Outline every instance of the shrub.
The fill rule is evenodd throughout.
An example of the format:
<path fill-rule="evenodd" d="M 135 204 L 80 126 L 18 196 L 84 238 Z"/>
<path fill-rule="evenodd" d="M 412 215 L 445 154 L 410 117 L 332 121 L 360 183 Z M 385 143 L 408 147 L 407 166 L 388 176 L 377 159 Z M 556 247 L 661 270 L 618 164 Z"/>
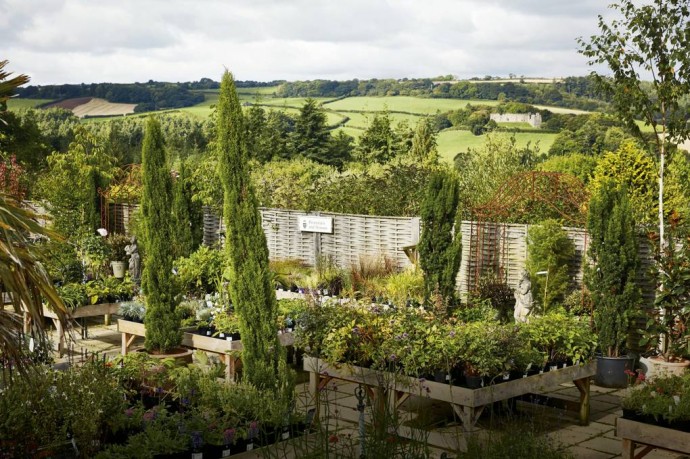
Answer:
<path fill-rule="evenodd" d="M 532 291 L 534 295 L 533 313 L 538 312 L 545 313 L 563 302 L 570 283 L 569 268 L 568 264 L 575 252 L 574 244 L 568 237 L 566 232 L 556 220 L 546 220 L 541 224 L 530 227 L 528 233 L 528 255 L 526 265 L 532 284 Z"/>
<path fill-rule="evenodd" d="M 221 282 L 223 271 L 223 255 L 222 251 L 206 246 L 200 246 L 197 250 L 187 257 L 178 258 L 174 263 L 177 274 L 176 280 L 181 292 L 194 297 L 201 297 L 205 294 L 209 294 L 216 291 Z"/>

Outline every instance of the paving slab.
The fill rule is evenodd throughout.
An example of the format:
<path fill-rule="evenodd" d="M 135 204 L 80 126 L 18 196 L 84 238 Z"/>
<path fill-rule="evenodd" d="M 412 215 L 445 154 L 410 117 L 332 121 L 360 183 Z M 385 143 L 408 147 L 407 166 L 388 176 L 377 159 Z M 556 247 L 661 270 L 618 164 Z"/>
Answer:
<path fill-rule="evenodd" d="M 581 431 L 562 429 L 549 433 L 543 436 L 554 441 L 558 445 L 565 447 L 569 447 L 583 442 L 593 437 L 590 433 Z"/>
<path fill-rule="evenodd" d="M 605 453 L 617 455 L 621 454 L 621 439 L 616 439 L 608 438 L 603 436 L 599 436 L 585 441 L 578 444 L 578 446 Z"/>
<path fill-rule="evenodd" d="M 590 422 L 587 426 L 573 425 L 564 427 L 569 430 L 580 431 L 587 432 L 593 434 L 590 436 L 597 436 L 614 430 L 614 425 L 606 424 L 598 422 Z"/>
<path fill-rule="evenodd" d="M 617 457 L 616 455 L 608 453 L 598 451 L 587 448 L 580 446 L 574 446 L 566 449 L 567 451 L 573 455 L 574 459 L 611 459 Z"/>

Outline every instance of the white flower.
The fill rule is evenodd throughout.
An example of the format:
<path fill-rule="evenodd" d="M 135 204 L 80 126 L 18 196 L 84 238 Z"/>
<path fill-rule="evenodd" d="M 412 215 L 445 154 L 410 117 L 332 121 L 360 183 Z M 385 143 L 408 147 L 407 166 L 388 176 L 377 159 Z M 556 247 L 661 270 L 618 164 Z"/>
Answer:
<path fill-rule="evenodd" d="M 674 394 L 673 398 L 676 405 L 679 405 L 681 400 L 680 397 L 681 396 L 675 395 Z"/>

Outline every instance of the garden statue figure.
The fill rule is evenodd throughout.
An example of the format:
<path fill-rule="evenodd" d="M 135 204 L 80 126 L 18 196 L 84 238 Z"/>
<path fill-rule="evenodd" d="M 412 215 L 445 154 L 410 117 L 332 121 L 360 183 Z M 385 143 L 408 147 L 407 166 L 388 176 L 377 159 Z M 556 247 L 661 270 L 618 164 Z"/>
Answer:
<path fill-rule="evenodd" d="M 130 244 L 125 247 L 125 251 L 129 257 L 129 272 L 131 277 L 134 282 L 138 284 L 140 280 L 141 276 L 141 266 L 140 257 L 135 236 L 132 236 Z"/>
<path fill-rule="evenodd" d="M 531 311 L 533 300 L 531 289 L 531 282 L 529 277 L 529 273 L 525 270 L 523 270 L 522 276 L 517 288 L 514 293 L 516 301 L 514 311 L 514 317 L 516 322 L 524 322 Z"/>

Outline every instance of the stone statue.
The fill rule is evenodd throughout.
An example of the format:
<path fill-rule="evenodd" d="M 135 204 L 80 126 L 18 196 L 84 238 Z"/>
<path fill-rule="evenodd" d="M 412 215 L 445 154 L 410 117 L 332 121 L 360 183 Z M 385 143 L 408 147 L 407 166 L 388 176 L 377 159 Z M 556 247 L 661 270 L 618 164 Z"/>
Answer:
<path fill-rule="evenodd" d="M 514 293 L 516 301 L 514 311 L 514 317 L 516 322 L 522 322 L 526 321 L 527 317 L 531 312 L 533 300 L 531 289 L 531 282 L 529 277 L 529 273 L 525 270 L 523 270 L 522 276 Z"/>
<path fill-rule="evenodd" d="M 136 237 L 132 236 L 130 244 L 125 247 L 126 254 L 129 255 L 129 272 L 131 277 L 134 282 L 138 284 L 140 280 L 141 276 L 141 266 L 140 257 L 137 246 Z"/>

